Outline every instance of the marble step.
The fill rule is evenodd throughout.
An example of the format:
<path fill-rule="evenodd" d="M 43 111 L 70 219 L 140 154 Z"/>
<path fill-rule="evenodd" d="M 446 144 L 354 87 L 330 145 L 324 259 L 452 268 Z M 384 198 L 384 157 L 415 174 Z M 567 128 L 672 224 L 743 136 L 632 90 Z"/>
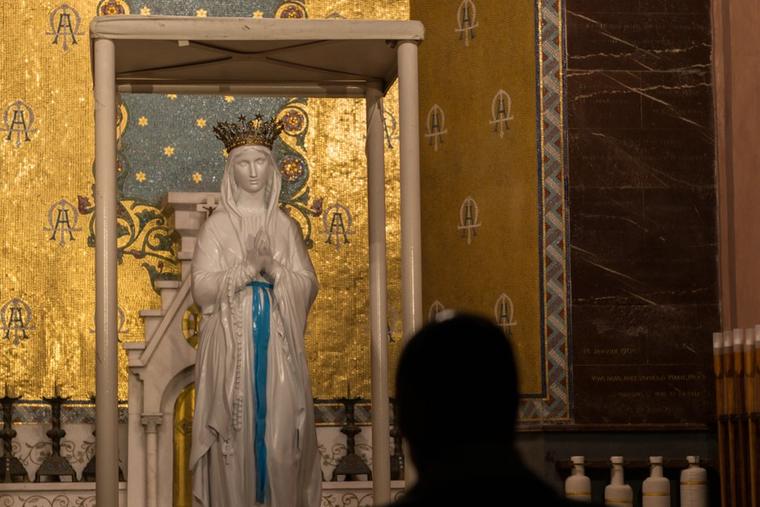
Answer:
<path fill-rule="evenodd" d="M 181 276 L 182 280 L 183 280 L 191 276 L 191 263 L 193 255 L 193 251 L 181 251 L 177 253 L 177 257 L 181 264 Z"/>
<path fill-rule="evenodd" d="M 181 281 L 171 280 L 159 280 L 155 282 L 155 286 L 159 291 L 161 298 L 161 307 L 163 311 L 166 311 L 176 296 L 181 285 Z"/>
<path fill-rule="evenodd" d="M 163 318 L 164 314 L 164 309 L 148 309 L 139 311 L 139 316 L 143 319 L 144 325 L 145 341 L 148 342 L 152 337 Z"/>

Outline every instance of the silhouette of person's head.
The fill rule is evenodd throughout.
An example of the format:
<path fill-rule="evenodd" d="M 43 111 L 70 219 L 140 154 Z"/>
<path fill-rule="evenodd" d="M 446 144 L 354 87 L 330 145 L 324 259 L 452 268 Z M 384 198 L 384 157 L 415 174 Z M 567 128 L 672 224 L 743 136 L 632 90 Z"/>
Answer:
<path fill-rule="evenodd" d="M 466 453 L 479 452 L 489 449 L 493 452 L 513 445 L 514 429 L 518 400 L 516 367 L 510 344 L 500 328 L 483 318 L 467 315 L 455 315 L 427 325 L 410 340 L 402 352 L 397 369 L 396 390 L 399 429 L 408 442 L 412 458 L 421 476 L 437 463 L 447 463 Z"/>

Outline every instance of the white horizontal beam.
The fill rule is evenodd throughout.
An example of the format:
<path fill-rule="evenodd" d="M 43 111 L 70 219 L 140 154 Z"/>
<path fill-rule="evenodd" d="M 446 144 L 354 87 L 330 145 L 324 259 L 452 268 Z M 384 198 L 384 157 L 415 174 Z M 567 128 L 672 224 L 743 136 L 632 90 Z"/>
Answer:
<path fill-rule="evenodd" d="M 326 40 L 337 41 L 376 40 L 384 41 L 422 40 L 424 36 L 424 28 L 421 22 L 412 20 L 323 20 L 312 19 L 288 20 L 269 18 L 240 18 L 177 16 L 100 16 L 93 19 L 90 25 L 91 39 L 103 38 L 117 40 L 190 40 L 213 41 L 292 41 Z"/>
<path fill-rule="evenodd" d="M 299 84 L 295 83 L 263 84 L 131 84 L 124 83 L 116 85 L 119 93 L 187 94 L 192 95 L 232 95 L 281 96 L 351 98 L 364 98 L 366 94 L 366 84 Z"/>

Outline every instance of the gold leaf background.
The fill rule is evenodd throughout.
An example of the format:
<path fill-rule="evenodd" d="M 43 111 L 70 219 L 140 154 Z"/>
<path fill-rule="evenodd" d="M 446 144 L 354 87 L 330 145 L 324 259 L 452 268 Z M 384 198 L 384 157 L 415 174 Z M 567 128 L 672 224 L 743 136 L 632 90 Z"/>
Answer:
<path fill-rule="evenodd" d="M 445 148 L 435 153 L 422 144 L 424 283 L 425 311 L 436 298 L 446 305 L 492 315 L 496 296 L 505 291 L 514 300 L 518 325 L 512 337 L 519 355 L 523 392 L 540 392 L 542 367 L 537 203 L 535 3 L 494 0 L 477 2 L 480 27 L 474 43 L 465 49 L 455 31 L 458 0 L 411 0 L 412 17 L 426 23 L 426 40 L 420 48 L 421 126 L 428 108 L 437 101 L 446 111 L 450 129 Z M 1 1 L 0 20 L 4 35 L 0 43 L 0 111 L 20 98 L 33 108 L 36 132 L 18 148 L 8 141 L 0 143 L 0 228 L 0 305 L 16 297 L 32 306 L 34 328 L 29 331 L 30 339 L 15 346 L 0 336 L 0 379 L 32 401 L 51 394 L 56 382 L 74 399 L 87 399 L 94 389 L 94 251 L 86 242 L 91 215 L 80 215 L 74 242 L 51 241 L 47 220 L 50 205 L 63 198 L 77 205 L 77 196 L 91 196 L 94 152 L 93 109 L 88 27 L 98 8 L 97 0 L 67 0 L 82 17 L 79 40 L 66 51 L 51 43 L 50 12 L 63 2 L 44 0 Z M 321 282 L 321 292 L 313 308 L 307 332 L 307 345 L 315 397 L 332 398 L 345 395 L 350 383 L 351 393 L 370 398 L 366 189 L 363 100 L 308 99 L 305 107 L 310 121 L 303 151 L 311 172 L 311 196 L 324 198 L 325 208 L 336 201 L 349 207 L 354 220 L 350 243 L 337 249 L 326 241 L 321 219 L 313 219 L 315 247 L 310 252 Z M 391 365 L 395 364 L 401 340 L 398 158 L 397 139 L 386 153 L 389 327 Z M 126 255 L 119 269 L 119 304 L 126 316 L 121 341 L 143 340 L 143 327 L 138 311 L 161 306 L 140 259 Z M 411 12 L 409 0 L 308 0 L 305 5 L 311 18 L 407 19 Z M 490 98 L 501 87 L 513 97 L 515 121 L 503 140 L 488 129 Z M 469 192 L 479 201 L 483 224 L 473 245 L 467 246 L 456 229 L 460 203 Z M 217 5 L 245 3 L 253 15 L 258 2 L 188 0 L 188 14 L 205 5 L 212 16 Z M 134 15 L 146 8 L 163 14 L 170 2 L 113 0 L 128 6 Z M 385 102 L 391 136 L 398 115 L 397 92 L 394 86 Z M 121 351 L 119 398 L 126 399 L 126 357 Z"/>

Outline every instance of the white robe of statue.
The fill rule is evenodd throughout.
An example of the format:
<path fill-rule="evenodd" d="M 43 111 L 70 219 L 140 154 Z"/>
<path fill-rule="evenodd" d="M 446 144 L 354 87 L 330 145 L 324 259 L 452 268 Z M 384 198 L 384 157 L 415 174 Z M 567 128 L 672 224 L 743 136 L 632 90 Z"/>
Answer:
<path fill-rule="evenodd" d="M 244 145 L 229 152 L 222 183 L 220 205 L 206 221 L 199 236 L 192 264 L 193 295 L 203 314 L 195 370 L 196 404 L 192 432 L 190 466 L 193 471 L 194 506 L 207 507 L 245 507 L 259 505 L 274 507 L 319 507 L 321 494 L 321 474 L 314 422 L 313 403 L 304 346 L 304 333 L 309 309 L 317 294 L 318 284 L 299 226 L 278 207 L 281 178 L 270 150 L 264 146 Z M 265 430 L 256 433 L 257 419 L 262 413 L 257 405 L 257 377 L 266 379 Z M 265 326 L 269 329 L 265 361 L 256 362 L 256 345 Z M 266 471 L 264 480 L 260 464 L 265 454 Z M 255 263 L 268 256 L 270 260 L 261 265 Z M 265 264 L 267 271 L 258 271 Z"/>

